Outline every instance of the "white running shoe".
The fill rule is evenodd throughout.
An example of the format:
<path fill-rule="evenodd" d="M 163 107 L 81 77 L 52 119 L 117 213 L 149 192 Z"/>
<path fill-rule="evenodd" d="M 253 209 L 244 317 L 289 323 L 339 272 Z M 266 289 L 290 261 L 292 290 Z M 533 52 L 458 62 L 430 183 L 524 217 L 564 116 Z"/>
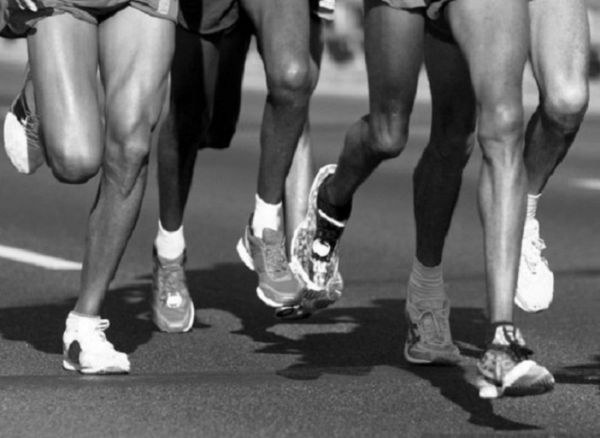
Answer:
<path fill-rule="evenodd" d="M 27 70 L 25 84 L 12 103 L 6 115 L 3 126 L 4 144 L 5 150 L 12 164 L 20 173 L 27 174 L 33 174 L 45 161 L 45 154 L 39 136 L 39 121 L 35 113 L 31 111 L 27 99 L 26 90 L 28 82 L 32 80 Z"/>
<path fill-rule="evenodd" d="M 527 312 L 538 312 L 547 309 L 550 305 L 553 298 L 554 284 L 554 276 L 548 265 L 547 260 L 543 257 L 542 252 L 546 247 L 544 241 L 540 238 L 539 231 L 539 222 L 535 219 L 527 219 L 525 224 L 522 244 L 522 248 L 519 269 L 517 288 L 514 300 L 515 304 Z"/>
<path fill-rule="evenodd" d="M 77 371 L 83 374 L 119 374 L 130 373 L 130 363 L 126 354 L 116 351 L 113 345 L 106 338 L 105 331 L 109 326 L 109 321 L 105 319 L 87 317 L 83 317 L 71 312 L 66 320 L 66 329 L 63 335 L 63 368 L 72 371 Z"/>

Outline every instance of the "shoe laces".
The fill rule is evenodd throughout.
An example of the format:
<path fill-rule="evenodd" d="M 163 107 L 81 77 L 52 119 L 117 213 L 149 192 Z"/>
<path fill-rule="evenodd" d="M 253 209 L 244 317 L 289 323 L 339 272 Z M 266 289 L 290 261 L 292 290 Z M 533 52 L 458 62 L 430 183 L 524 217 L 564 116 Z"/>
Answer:
<path fill-rule="evenodd" d="M 283 274 L 287 273 L 289 269 L 288 262 L 285 252 L 285 246 L 284 241 L 279 242 L 281 243 L 266 245 L 264 250 L 265 262 L 265 269 L 271 274 Z"/>
<path fill-rule="evenodd" d="M 163 266 L 162 268 L 164 275 L 164 292 L 161 299 L 167 308 L 177 308 L 181 306 L 183 302 L 183 298 L 179 291 L 184 281 L 182 268 L 178 265 L 174 265 L 172 266 Z"/>
<path fill-rule="evenodd" d="M 419 306 L 414 306 L 418 312 L 417 325 L 419 330 L 419 334 L 423 341 L 429 344 L 434 344 L 443 345 L 449 342 L 447 335 L 450 331 L 448 316 L 446 310 L 445 301 L 435 300 L 425 300 L 418 302 Z M 439 305 L 441 302 L 442 306 Z"/>
<path fill-rule="evenodd" d="M 107 340 L 105 332 L 110 326 L 109 320 L 105 319 L 100 319 L 96 325 L 91 328 L 91 332 L 92 336 L 88 338 L 88 341 L 94 350 L 101 350 L 111 352 L 115 352 L 114 347 L 112 343 Z"/>
<path fill-rule="evenodd" d="M 524 339 L 518 328 L 511 325 L 503 325 L 497 327 L 494 339 L 492 345 L 505 351 L 511 355 L 517 362 L 528 359 L 533 354 L 532 350 L 526 347 Z"/>

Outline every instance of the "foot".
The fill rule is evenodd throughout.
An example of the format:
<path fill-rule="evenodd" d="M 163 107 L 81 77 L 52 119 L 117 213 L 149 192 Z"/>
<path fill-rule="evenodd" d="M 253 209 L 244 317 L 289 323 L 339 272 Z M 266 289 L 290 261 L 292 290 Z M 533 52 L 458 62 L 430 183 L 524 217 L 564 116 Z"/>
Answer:
<path fill-rule="evenodd" d="M 240 258 L 249 269 L 256 272 L 259 278 L 259 283 L 256 291 L 259 298 L 268 306 L 278 308 L 285 306 L 292 306 L 298 303 L 302 287 L 290 269 L 286 254 L 284 233 L 280 231 L 269 229 L 264 229 L 262 238 L 253 236 L 251 226 L 247 225 L 244 234 L 237 244 L 237 251 Z"/>
<path fill-rule="evenodd" d="M 545 248 L 544 241 L 540 238 L 539 231 L 539 222 L 535 219 L 528 219 L 525 224 L 522 245 L 522 251 L 520 260 L 518 282 L 514 301 L 516 305 L 527 312 L 538 312 L 547 309 L 550 305 L 553 298 L 554 284 L 554 276 L 548 265 L 547 260 L 543 257 L 542 252 Z"/>
<path fill-rule="evenodd" d="M 321 294 L 325 300 L 332 303 L 341 296 L 341 288 L 343 284 L 340 280 L 339 269 L 339 258 L 338 254 L 339 242 L 345 226 L 345 221 L 339 221 L 325 214 L 319 206 L 323 204 L 323 194 L 321 189 L 325 180 L 336 171 L 336 165 L 329 165 L 320 169 L 313 183 L 309 194 L 308 209 L 306 216 L 294 233 L 291 247 L 292 257 L 291 265 L 293 270 L 302 281 L 311 295 Z"/>
<path fill-rule="evenodd" d="M 460 352 L 452 340 L 449 321 L 450 307 L 449 300 L 444 298 L 440 299 L 414 300 L 408 292 L 407 296 L 405 313 L 408 326 L 408 333 L 404 350 L 404 356 L 409 363 L 416 364 L 426 364 L 455 365 L 461 361 Z"/>
<path fill-rule="evenodd" d="M 552 390 L 555 382 L 551 373 L 544 367 L 529 358 L 534 353 L 525 346 L 525 342 L 518 328 L 511 324 L 503 324 L 496 327 L 494 337 L 481 359 L 477 363 L 479 393 L 481 398 L 497 398 L 503 396 L 520 396 L 541 394 Z"/>
<path fill-rule="evenodd" d="M 195 312 L 194 305 L 188 291 L 184 267 L 186 257 L 185 252 L 173 260 L 163 258 L 158 255 L 155 248 L 153 258 L 154 265 L 153 269 L 152 300 L 153 321 L 161 331 L 175 333 L 188 331 L 193 327 Z"/>
<path fill-rule="evenodd" d="M 115 350 L 113 345 L 106 338 L 105 331 L 109 326 L 109 321 L 104 319 L 81 316 L 70 312 L 66 322 L 66 329 L 63 335 L 63 367 L 68 370 L 77 371 L 83 374 L 118 374 L 129 373 L 130 365 L 127 355 Z"/>
<path fill-rule="evenodd" d="M 300 298 L 300 302 L 294 305 L 281 307 L 275 310 L 275 316 L 280 319 L 287 320 L 295 320 L 308 318 L 313 314 L 329 306 L 338 300 L 341 296 L 343 288 L 343 280 L 341 275 L 338 271 L 330 281 L 330 287 L 326 290 L 319 290 L 303 289 Z"/>
<path fill-rule="evenodd" d="M 12 164 L 20 173 L 31 174 L 35 172 L 45 161 L 45 156 L 39 136 L 39 122 L 36 114 L 30 110 L 26 92 L 27 86 L 31 79 L 27 71 L 25 84 L 20 92 L 12 103 L 6 115 L 4 122 L 4 146 L 7 154 Z"/>

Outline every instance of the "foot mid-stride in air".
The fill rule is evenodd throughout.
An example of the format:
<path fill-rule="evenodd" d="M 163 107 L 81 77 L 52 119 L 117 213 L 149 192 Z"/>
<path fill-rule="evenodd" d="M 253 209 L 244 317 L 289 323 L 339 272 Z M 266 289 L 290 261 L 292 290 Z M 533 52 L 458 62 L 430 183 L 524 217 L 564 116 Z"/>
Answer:
<path fill-rule="evenodd" d="M 370 112 L 349 129 L 336 169 L 319 183 L 317 203 L 311 205 L 307 217 L 318 217 L 311 232 L 299 234 L 300 240 L 292 246 L 303 249 L 300 259 L 310 280 L 322 286 L 335 275 L 340 237 L 350 216 L 353 194 L 382 161 L 398 156 L 406 145 L 409 123 L 423 51 L 424 38 L 438 41 L 437 52 L 429 49 L 425 52 L 431 86 L 433 111 L 432 133 L 443 127 L 474 130 L 476 108 L 478 118 L 478 138 L 484 157 L 479 190 L 479 203 L 484 233 L 486 278 L 490 309 L 490 325 L 489 342 L 477 366 L 479 381 L 489 385 L 480 389 L 481 397 L 536 394 L 551 390 L 555 382 L 547 369 L 534 362 L 520 332 L 513 324 L 513 300 L 516 288 L 525 210 L 526 180 L 522 154 L 524 137 L 522 95 L 521 87 L 529 40 L 529 18 L 527 1 L 519 0 L 452 0 L 448 2 L 423 2 L 418 13 L 410 10 L 414 3 L 400 0 L 366 0 L 365 5 L 365 46 L 370 96 Z M 452 340 L 449 321 L 450 305 L 443 283 L 440 260 L 430 262 L 418 252 L 408 286 L 405 312 L 408 328 L 404 349 L 405 359 L 412 364 L 457 364 L 462 358 Z M 415 175 L 415 196 L 418 238 L 433 239 L 428 231 L 436 217 L 435 196 L 430 196 L 433 184 L 420 184 L 420 179 L 437 169 L 460 182 L 460 174 L 453 174 L 451 166 L 444 163 L 445 152 L 432 151 L 429 162 L 420 162 Z M 470 86 L 464 89 L 452 82 L 457 78 L 471 78 Z M 455 136 L 439 137 L 453 149 Z M 453 200 L 459 191 L 450 186 L 445 192 Z M 430 203 L 429 214 L 424 215 L 423 203 Z M 444 237 L 450 219 L 441 229 Z"/>

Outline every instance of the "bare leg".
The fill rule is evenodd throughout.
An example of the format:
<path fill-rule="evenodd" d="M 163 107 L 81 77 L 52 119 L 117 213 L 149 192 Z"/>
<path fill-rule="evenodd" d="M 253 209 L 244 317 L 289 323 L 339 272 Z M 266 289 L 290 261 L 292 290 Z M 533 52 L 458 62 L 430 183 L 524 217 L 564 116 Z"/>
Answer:
<path fill-rule="evenodd" d="M 36 111 L 43 127 L 42 138 L 50 166 L 55 176 L 63 182 L 76 183 L 83 183 L 96 174 L 100 166 L 103 153 L 103 137 L 97 89 L 97 30 L 95 26 L 77 19 L 68 14 L 64 14 L 43 19 L 37 25 L 37 31 L 28 38 L 29 57 L 35 93 Z"/>
<path fill-rule="evenodd" d="M 406 145 L 409 119 L 413 106 L 419 71 L 422 61 L 424 19 L 421 14 L 393 8 L 374 0 L 365 0 L 365 52 L 369 83 L 370 113 L 352 126 L 347 133 L 343 150 L 339 158 L 336 172 L 327 182 L 325 189 L 331 204 L 342 206 L 349 205 L 356 190 L 383 160 L 398 156 Z"/>
<path fill-rule="evenodd" d="M 133 8 L 126 8 L 99 25 L 99 58 L 103 83 L 106 93 L 106 139 L 102 175 L 97 197 L 90 215 L 84 260 L 81 291 L 75 310 L 80 313 L 94 315 L 98 314 L 106 291 L 114 275 L 138 216 L 145 185 L 151 134 L 158 120 L 166 92 L 170 64 L 174 48 L 174 24 L 168 20 L 158 19 Z"/>
<path fill-rule="evenodd" d="M 582 0 L 532 0 L 530 4 L 531 28 L 531 59 L 541 95 L 539 107 L 529 123 L 526 136 L 525 163 L 529 180 L 529 194 L 536 195 L 542 191 L 554 170 L 562 160 L 573 142 L 583 119 L 589 96 L 588 83 L 589 41 L 589 30 L 586 3 Z"/>
<path fill-rule="evenodd" d="M 262 200 L 270 204 L 276 204 L 282 201 L 285 185 L 285 180 L 290 169 L 296 147 L 307 119 L 309 100 L 318 78 L 318 59 L 312 49 L 312 41 L 320 32 L 319 28 L 320 24 L 310 17 L 309 2 L 290 0 L 277 0 L 275 5 L 273 0 L 243 0 L 242 3 L 255 27 L 259 48 L 264 62 L 267 79 L 268 94 L 265 106 L 261 131 L 261 152 L 257 193 Z"/>
<path fill-rule="evenodd" d="M 285 213 L 286 242 L 291 242 L 294 231 L 298 226 L 306 214 L 307 209 L 308 195 L 313 176 L 313 165 L 310 141 L 310 132 L 308 122 L 299 140 L 290 171 L 286 180 L 284 209 Z"/>
<path fill-rule="evenodd" d="M 475 103 L 467 64 L 456 44 L 445 42 L 429 34 L 426 37 L 425 60 L 431 89 L 432 101 L 432 122 L 430 140 L 415 170 L 413 177 L 416 232 L 416 256 L 419 262 L 428 267 L 441 265 L 444 245 L 458 197 L 462 180 L 462 173 L 474 145 L 475 117 Z"/>

